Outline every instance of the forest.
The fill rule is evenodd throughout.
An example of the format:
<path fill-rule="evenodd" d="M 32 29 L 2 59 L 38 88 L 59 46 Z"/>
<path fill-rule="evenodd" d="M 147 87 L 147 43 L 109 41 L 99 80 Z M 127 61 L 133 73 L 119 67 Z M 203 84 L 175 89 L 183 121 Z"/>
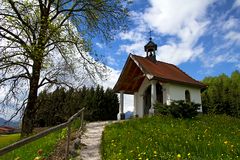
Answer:
<path fill-rule="evenodd" d="M 74 89 L 58 88 L 52 92 L 43 91 L 39 94 L 37 104 L 36 104 L 38 109 L 34 118 L 35 127 L 53 126 L 64 122 L 80 109 L 84 107 L 86 108 L 85 113 L 85 119 L 89 121 L 110 120 L 115 120 L 119 109 L 119 103 L 117 95 L 113 90 L 109 88 L 105 90 L 99 85 L 96 87 L 87 88 L 86 85 L 79 89 Z M 208 77 L 204 78 L 202 82 L 207 85 L 206 89 L 202 91 L 202 98 L 203 114 L 224 114 L 236 117 L 240 117 L 240 75 L 239 71 L 235 71 L 229 76 L 224 74 L 214 77 Z"/>
<path fill-rule="evenodd" d="M 215 114 L 224 114 L 236 117 L 240 117 L 240 75 L 239 71 L 235 71 L 229 76 L 222 74 L 221 75 L 214 77 L 206 77 L 202 82 L 207 85 L 207 89 L 205 89 L 202 93 L 202 99 L 203 111 L 204 113 Z"/>
<path fill-rule="evenodd" d="M 114 93 L 112 89 L 108 89 L 104 90 L 103 87 L 98 86 L 94 88 L 95 87 L 88 88 L 84 86 L 79 89 L 70 89 L 68 90 L 64 88 L 58 88 L 52 92 L 48 92 L 45 90 L 40 93 L 38 97 L 37 106 L 37 111 L 34 118 L 34 123 L 35 127 L 39 127 L 52 126 L 62 123 L 66 121 L 74 114 L 79 110 L 84 107 L 85 107 L 84 115 L 84 119 L 88 121 L 109 120 L 114 120 L 117 118 L 117 114 L 119 109 L 119 104 L 117 94 Z"/>

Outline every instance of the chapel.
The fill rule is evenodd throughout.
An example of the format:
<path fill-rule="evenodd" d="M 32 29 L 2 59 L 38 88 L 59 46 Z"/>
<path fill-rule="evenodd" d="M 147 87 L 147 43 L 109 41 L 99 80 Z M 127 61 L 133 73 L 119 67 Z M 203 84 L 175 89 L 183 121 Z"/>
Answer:
<path fill-rule="evenodd" d="M 184 100 L 188 102 L 193 102 L 201 104 L 201 90 L 207 87 L 202 83 L 196 80 L 188 75 L 183 71 L 175 65 L 157 60 L 156 57 L 157 45 L 153 41 L 151 37 L 148 42 L 144 47 L 146 55 L 145 57 L 140 56 L 131 54 L 130 53 L 128 57 L 119 78 L 114 87 L 114 91 L 120 94 L 120 102 L 118 118 L 119 120 L 125 118 L 123 108 L 124 110 L 124 94 L 130 94 L 134 96 L 134 116 L 141 117 L 146 116 L 144 115 L 154 114 L 154 105 L 157 101 L 163 104 L 170 105 L 171 101 L 176 100 Z M 200 107 L 199 112 L 202 112 L 202 107 Z"/>

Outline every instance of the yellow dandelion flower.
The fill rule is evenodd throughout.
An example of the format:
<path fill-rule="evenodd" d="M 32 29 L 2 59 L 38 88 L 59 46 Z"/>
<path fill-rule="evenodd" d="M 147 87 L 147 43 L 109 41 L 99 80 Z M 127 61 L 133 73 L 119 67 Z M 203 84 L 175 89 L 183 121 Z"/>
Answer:
<path fill-rule="evenodd" d="M 39 157 L 35 157 L 34 160 L 40 160 L 42 158 L 38 156 Z"/>
<path fill-rule="evenodd" d="M 177 154 L 177 158 L 181 158 L 181 154 Z"/>
<path fill-rule="evenodd" d="M 188 154 L 189 158 L 191 154 L 189 152 Z"/>
<path fill-rule="evenodd" d="M 224 144 L 228 144 L 228 141 L 224 141 Z"/>
<path fill-rule="evenodd" d="M 157 154 L 157 151 L 154 151 L 154 154 Z"/>

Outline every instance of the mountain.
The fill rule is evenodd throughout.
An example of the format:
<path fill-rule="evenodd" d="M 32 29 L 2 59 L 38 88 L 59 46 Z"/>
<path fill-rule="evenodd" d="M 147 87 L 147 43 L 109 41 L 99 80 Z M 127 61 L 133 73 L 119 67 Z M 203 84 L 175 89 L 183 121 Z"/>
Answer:
<path fill-rule="evenodd" d="M 19 128 L 19 121 L 11 121 L 7 123 L 4 122 L 8 121 L 2 118 L 0 118 L 0 126 L 4 125 L 5 126 L 10 126 L 15 128 Z"/>
<path fill-rule="evenodd" d="M 125 113 L 125 119 L 128 119 L 133 116 L 133 112 L 129 111 L 128 111 L 126 112 Z"/>

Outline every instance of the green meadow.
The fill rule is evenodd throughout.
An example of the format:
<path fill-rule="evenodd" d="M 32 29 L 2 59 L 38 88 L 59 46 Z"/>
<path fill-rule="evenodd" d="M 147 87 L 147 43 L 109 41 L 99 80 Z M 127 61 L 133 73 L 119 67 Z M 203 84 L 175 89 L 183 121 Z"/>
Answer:
<path fill-rule="evenodd" d="M 192 119 L 175 119 L 171 117 L 163 116 L 146 117 L 141 119 L 135 119 L 114 124 L 109 125 L 105 129 L 102 140 L 103 140 L 101 148 L 102 156 L 103 160 L 137 160 L 135 159 L 144 160 L 174 160 L 178 159 L 191 160 L 208 160 L 227 159 L 225 160 L 234 159 L 240 159 L 240 119 L 230 117 L 223 115 L 202 115 L 204 116 L 199 116 Z"/>
<path fill-rule="evenodd" d="M 20 139 L 20 134 L 8 134 L 6 135 L 0 135 L 0 148 L 1 148 L 10 144 Z"/>
<path fill-rule="evenodd" d="M 42 157 L 38 160 L 47 159 L 53 152 L 58 142 L 66 137 L 67 130 L 65 127 L 64 129 L 51 133 L 48 135 L 35 141 L 25 145 L 2 156 L 0 156 L 0 160 L 34 160 L 36 157 Z M 14 134 L 12 135 L 0 136 L 0 148 L 1 148 L 16 141 L 20 139 L 20 134 Z M 73 132 L 80 127 L 80 120 L 74 120 L 71 126 Z M 42 154 L 41 156 L 37 153 L 41 150 Z"/>
<path fill-rule="evenodd" d="M 10 152 L 3 156 L 0 156 L 0 160 L 16 160 L 14 159 L 21 160 L 32 160 L 36 157 L 38 157 L 38 153 L 37 153 L 40 149 L 44 152 L 43 153 L 42 157 L 47 157 L 53 152 L 56 145 L 59 140 L 65 137 L 66 131 L 64 130 L 62 131 L 60 131 L 52 133 L 42 138 L 30 143 Z M 6 141 L 6 137 L 4 140 Z M 10 134 L 9 136 L 11 136 Z M 1 143 L 1 139 L 0 141 Z M 19 136 L 20 138 L 20 135 Z"/>

